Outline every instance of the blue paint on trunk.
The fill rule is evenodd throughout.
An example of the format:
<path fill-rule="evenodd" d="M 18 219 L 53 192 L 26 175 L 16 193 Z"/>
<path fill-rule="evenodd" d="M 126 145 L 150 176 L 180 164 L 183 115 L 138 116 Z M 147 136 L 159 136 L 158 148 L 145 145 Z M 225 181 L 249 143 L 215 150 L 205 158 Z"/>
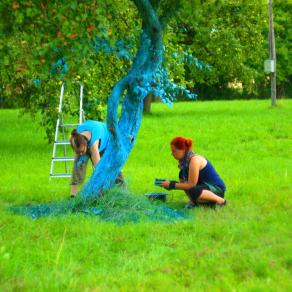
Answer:
<path fill-rule="evenodd" d="M 99 197 L 104 192 L 110 189 L 114 184 L 116 178 L 127 160 L 130 153 L 134 145 L 142 119 L 143 109 L 143 100 L 151 90 L 150 84 L 154 81 L 155 72 L 161 67 L 163 51 L 162 40 L 162 28 L 158 18 L 149 1 L 134 1 L 143 19 L 143 25 L 139 48 L 131 69 L 125 77 L 115 84 L 108 101 L 108 106 L 107 125 L 111 135 L 108 147 L 96 168 L 93 174 L 81 192 L 81 195 L 85 200 Z M 118 106 L 122 96 L 126 92 L 123 103 L 121 116 L 118 121 Z"/>

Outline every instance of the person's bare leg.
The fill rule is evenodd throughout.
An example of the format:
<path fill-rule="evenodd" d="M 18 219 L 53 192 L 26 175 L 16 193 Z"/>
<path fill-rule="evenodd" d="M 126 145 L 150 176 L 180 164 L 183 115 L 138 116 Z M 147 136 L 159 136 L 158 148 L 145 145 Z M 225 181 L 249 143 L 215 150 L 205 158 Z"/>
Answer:
<path fill-rule="evenodd" d="M 71 184 L 70 195 L 71 197 L 75 197 L 77 195 L 79 186 L 83 184 L 86 174 L 87 162 L 89 161 L 84 162 L 79 165 L 78 166 L 78 162 L 81 157 L 80 155 L 76 155 L 75 158 L 72 173 Z"/>
<path fill-rule="evenodd" d="M 216 203 L 220 205 L 224 204 L 225 200 L 226 199 L 222 198 L 219 196 L 208 190 L 203 190 L 201 194 L 197 200 L 199 202 L 212 202 Z"/>
<path fill-rule="evenodd" d="M 71 185 L 70 195 L 71 197 L 75 197 L 77 195 L 78 189 L 79 186 L 77 185 Z"/>

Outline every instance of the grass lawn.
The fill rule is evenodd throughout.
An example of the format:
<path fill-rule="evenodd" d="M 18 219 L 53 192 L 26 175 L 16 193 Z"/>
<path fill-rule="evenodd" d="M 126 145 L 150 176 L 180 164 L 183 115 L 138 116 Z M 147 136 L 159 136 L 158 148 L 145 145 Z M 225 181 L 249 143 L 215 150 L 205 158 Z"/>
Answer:
<path fill-rule="evenodd" d="M 162 190 L 153 184 L 155 178 L 177 179 L 178 170 L 177 163 L 170 154 L 169 142 L 174 136 L 181 135 L 193 138 L 196 151 L 210 159 L 226 183 L 228 189 L 226 195 L 229 205 L 219 210 L 200 208 L 192 209 L 193 219 L 172 224 L 147 222 L 119 225 L 102 221 L 97 217 L 75 214 L 34 220 L 24 216 L 14 215 L 6 210 L 11 206 L 67 198 L 69 194 L 69 179 L 48 179 L 52 147 L 44 139 L 44 133 L 27 117 L 19 119 L 16 110 L 0 110 L 0 156 L 1 164 L 0 183 L 0 291 L 166 291 L 292 291 L 292 230 L 291 226 L 292 202 L 292 100 L 282 100 L 277 108 L 269 107 L 270 101 L 224 101 L 177 103 L 171 108 L 161 104 L 154 104 L 152 114 L 144 117 L 134 150 L 123 170 L 131 191 L 141 197 L 144 193 Z M 172 191 L 167 204 L 182 209 L 187 200 L 182 191 Z"/>

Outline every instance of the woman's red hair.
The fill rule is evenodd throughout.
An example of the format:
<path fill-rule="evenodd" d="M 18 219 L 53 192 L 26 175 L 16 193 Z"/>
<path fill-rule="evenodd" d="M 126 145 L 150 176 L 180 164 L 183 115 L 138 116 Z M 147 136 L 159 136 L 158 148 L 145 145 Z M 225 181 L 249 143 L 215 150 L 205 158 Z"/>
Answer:
<path fill-rule="evenodd" d="M 188 138 L 180 137 L 174 137 L 176 138 L 172 139 L 170 144 L 176 148 L 180 150 L 189 151 L 192 147 L 192 139 Z"/>

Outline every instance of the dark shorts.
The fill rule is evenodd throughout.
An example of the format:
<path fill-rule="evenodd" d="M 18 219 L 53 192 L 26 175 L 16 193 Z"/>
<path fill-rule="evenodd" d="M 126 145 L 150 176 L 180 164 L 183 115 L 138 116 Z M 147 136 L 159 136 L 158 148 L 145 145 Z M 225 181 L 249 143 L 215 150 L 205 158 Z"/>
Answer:
<path fill-rule="evenodd" d="M 191 188 L 188 192 L 189 196 L 194 203 L 196 203 L 198 198 L 199 198 L 202 193 L 203 190 L 208 190 L 217 195 L 223 198 L 224 198 L 224 192 L 219 186 L 210 184 L 208 183 L 204 183 Z"/>

